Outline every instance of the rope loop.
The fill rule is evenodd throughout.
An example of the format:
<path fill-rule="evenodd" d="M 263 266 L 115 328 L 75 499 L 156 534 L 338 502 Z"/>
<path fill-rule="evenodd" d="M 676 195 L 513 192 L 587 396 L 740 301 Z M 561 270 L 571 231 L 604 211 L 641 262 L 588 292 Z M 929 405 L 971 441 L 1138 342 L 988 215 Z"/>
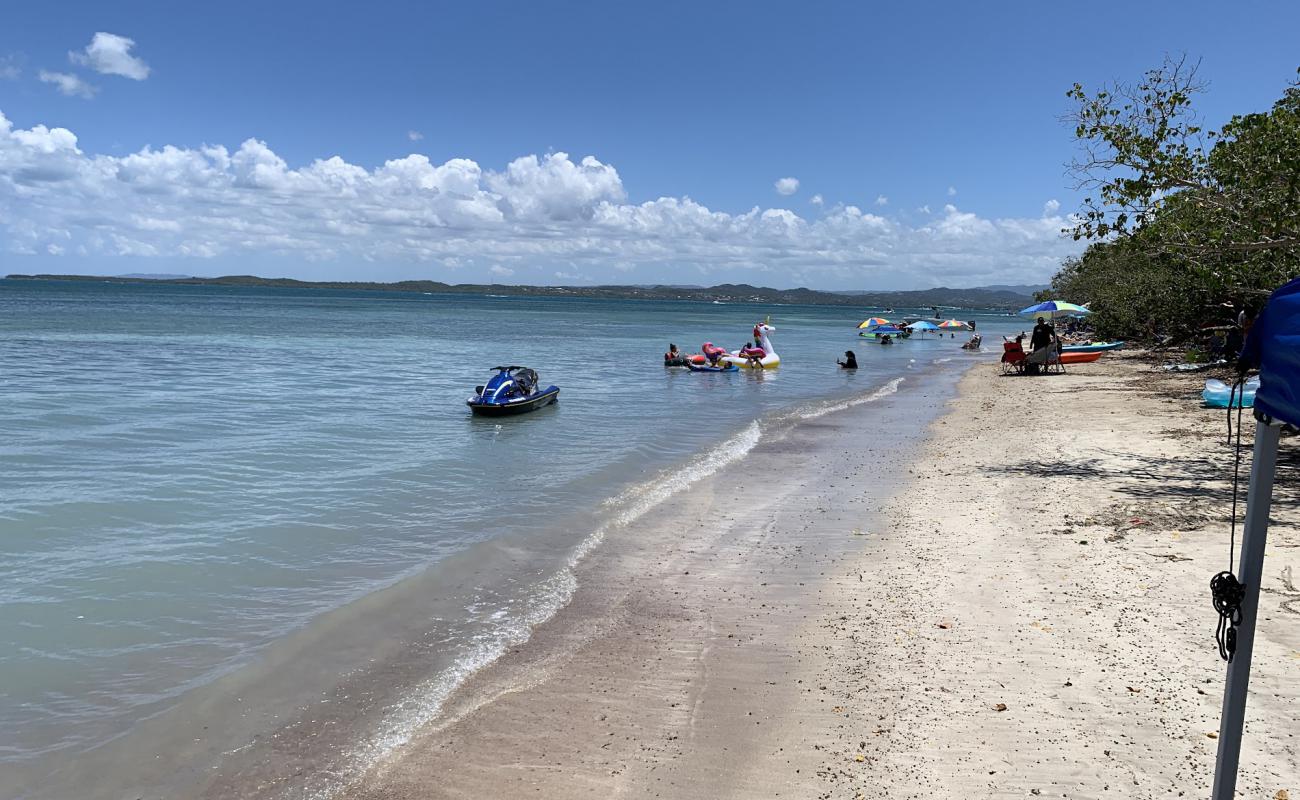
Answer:
<path fill-rule="evenodd" d="M 1210 584 L 1214 607 L 1219 616 L 1216 634 L 1220 655 L 1226 661 L 1231 663 L 1236 649 L 1237 627 L 1241 622 L 1241 605 L 1245 598 L 1246 586 L 1238 580 L 1234 574 L 1228 571 L 1224 571 L 1217 574 L 1211 579 Z"/>

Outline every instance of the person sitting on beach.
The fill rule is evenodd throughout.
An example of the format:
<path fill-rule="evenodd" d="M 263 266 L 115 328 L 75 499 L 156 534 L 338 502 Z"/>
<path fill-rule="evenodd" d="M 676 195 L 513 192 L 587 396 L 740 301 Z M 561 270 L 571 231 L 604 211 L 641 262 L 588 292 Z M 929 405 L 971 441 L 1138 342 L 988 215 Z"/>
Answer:
<path fill-rule="evenodd" d="M 837 364 L 842 368 L 847 369 L 856 369 L 858 366 L 856 361 L 856 357 L 853 351 L 849 350 L 844 352 L 845 360 L 841 361 L 837 360 Z"/>

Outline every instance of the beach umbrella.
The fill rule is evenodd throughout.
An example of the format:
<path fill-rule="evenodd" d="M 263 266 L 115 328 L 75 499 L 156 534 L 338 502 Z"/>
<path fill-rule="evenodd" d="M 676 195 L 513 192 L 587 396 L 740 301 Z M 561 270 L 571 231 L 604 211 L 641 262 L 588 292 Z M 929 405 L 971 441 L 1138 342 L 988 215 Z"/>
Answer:
<path fill-rule="evenodd" d="M 938 330 L 938 326 L 933 323 L 926 320 L 920 320 L 905 326 L 914 332 L 921 332 L 923 336 L 925 332 Z"/>
<path fill-rule="evenodd" d="M 863 336 L 886 334 L 895 335 L 902 333 L 902 329 L 893 325 L 881 325 L 865 330 L 858 335 Z"/>
<path fill-rule="evenodd" d="M 967 323 L 954 319 L 950 319 L 943 322 L 939 323 L 938 327 L 942 329 L 964 329 L 969 327 Z"/>
<path fill-rule="evenodd" d="M 1049 319 L 1072 316 L 1081 316 L 1091 313 L 1086 307 L 1058 300 L 1039 303 L 1021 310 L 1019 314 L 1023 316 L 1034 317 L 1045 317 Z"/>
<path fill-rule="evenodd" d="M 881 317 L 873 317 L 864 321 L 858 325 L 859 329 L 873 328 L 874 327 L 891 324 L 888 319 Z"/>

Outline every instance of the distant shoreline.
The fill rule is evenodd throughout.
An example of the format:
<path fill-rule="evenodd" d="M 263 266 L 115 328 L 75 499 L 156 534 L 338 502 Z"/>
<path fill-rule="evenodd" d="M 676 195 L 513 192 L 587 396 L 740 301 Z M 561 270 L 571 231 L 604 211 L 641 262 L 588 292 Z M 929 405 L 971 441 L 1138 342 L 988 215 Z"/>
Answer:
<path fill-rule="evenodd" d="M 960 289 L 940 288 L 921 290 L 848 293 L 823 291 L 804 288 L 776 289 L 740 284 L 725 284 L 709 287 L 655 286 L 543 286 L 488 284 L 448 284 L 436 281 L 417 280 L 388 283 L 375 282 L 303 281 L 287 278 L 265 278 L 254 276 L 155 278 L 132 276 L 105 276 L 38 274 L 9 274 L 5 279 L 37 281 L 85 281 L 109 283 L 222 286 L 268 288 L 326 289 L 361 291 L 390 291 L 422 293 L 490 295 L 517 297 L 575 297 L 641 300 L 678 300 L 704 302 L 730 302 L 882 307 L 1016 310 L 1033 302 L 1033 296 L 1003 289 L 980 288 Z"/>

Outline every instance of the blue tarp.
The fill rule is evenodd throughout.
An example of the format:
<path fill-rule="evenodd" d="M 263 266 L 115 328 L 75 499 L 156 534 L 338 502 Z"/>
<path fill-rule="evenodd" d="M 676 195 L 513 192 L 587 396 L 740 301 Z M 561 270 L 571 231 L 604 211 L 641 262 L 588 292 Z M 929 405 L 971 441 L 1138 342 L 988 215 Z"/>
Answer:
<path fill-rule="evenodd" d="M 1300 427 L 1300 279 L 1295 279 L 1276 290 L 1251 328 L 1242 351 L 1240 365 L 1258 368 L 1260 372 L 1260 384 L 1255 399 L 1256 416 L 1264 415 L 1275 420 Z"/>

